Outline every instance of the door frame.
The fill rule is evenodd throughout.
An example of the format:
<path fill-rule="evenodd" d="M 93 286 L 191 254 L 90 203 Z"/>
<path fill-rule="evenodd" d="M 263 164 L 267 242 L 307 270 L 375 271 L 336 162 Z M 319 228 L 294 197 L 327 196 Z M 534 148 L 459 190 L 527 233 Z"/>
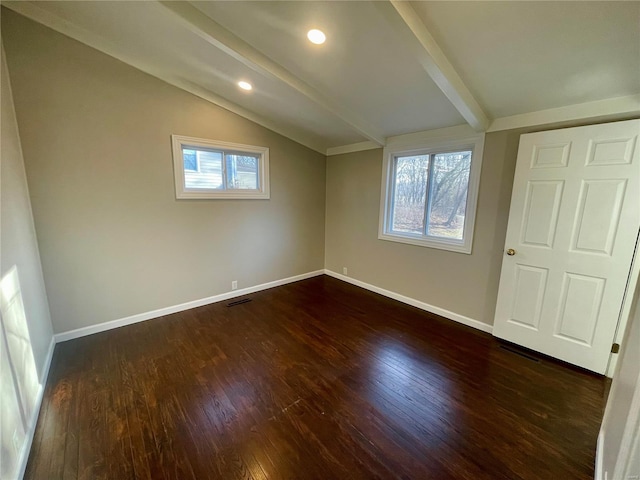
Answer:
<path fill-rule="evenodd" d="M 615 370 L 616 377 L 613 381 L 608 397 L 599 434 L 597 439 L 595 469 L 595 480 L 625 480 L 625 475 L 629 474 L 628 470 L 632 459 L 634 446 L 639 444 L 640 440 L 640 370 L 637 366 L 630 372 L 635 383 L 632 390 L 630 403 L 626 412 L 626 421 L 621 433 L 619 449 L 612 465 L 607 465 L 614 470 L 605 471 L 604 445 L 606 432 L 611 426 L 611 417 L 620 406 L 617 402 L 619 400 L 618 391 L 620 387 L 618 376 L 623 365 L 621 363 Z M 631 330 L 635 328 L 634 339 L 638 336 L 637 330 L 640 329 L 640 289 L 636 283 L 636 287 L 629 295 L 629 301 L 631 314 L 625 320 L 626 324 L 623 330 L 624 341 L 621 352 L 623 362 L 627 361 L 626 368 L 630 365 L 637 365 L 627 358 L 629 348 L 635 349 L 634 357 L 637 357 L 640 345 L 630 342 Z M 635 325 L 629 325 L 627 321 L 635 321 Z M 627 370 L 625 382 L 630 380 Z M 619 429 L 619 420 L 615 422 Z"/>
<path fill-rule="evenodd" d="M 614 337 L 613 342 L 619 345 L 623 344 L 624 339 L 628 322 L 632 313 L 633 299 L 633 295 L 636 290 L 640 276 L 640 228 L 636 241 L 634 253 L 630 267 L 628 279 L 623 299 Z M 609 360 L 605 375 L 609 378 L 613 378 L 620 353 L 615 353 L 611 352 L 609 358 Z"/>

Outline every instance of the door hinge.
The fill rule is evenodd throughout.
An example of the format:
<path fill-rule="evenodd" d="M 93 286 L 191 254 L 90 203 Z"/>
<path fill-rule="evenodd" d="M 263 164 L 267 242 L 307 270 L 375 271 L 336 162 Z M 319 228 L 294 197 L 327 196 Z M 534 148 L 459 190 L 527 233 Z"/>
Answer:
<path fill-rule="evenodd" d="M 620 348 L 620 344 L 617 343 L 613 343 L 611 350 L 612 353 L 619 353 Z"/>

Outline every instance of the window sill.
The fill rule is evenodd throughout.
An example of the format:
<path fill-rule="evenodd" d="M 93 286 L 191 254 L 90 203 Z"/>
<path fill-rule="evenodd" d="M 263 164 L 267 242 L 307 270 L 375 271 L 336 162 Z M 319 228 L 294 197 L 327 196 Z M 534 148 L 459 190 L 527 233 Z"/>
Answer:
<path fill-rule="evenodd" d="M 176 195 L 176 199 L 200 199 L 204 200 L 211 199 L 270 199 L 270 192 L 250 191 L 222 191 L 215 192 L 191 191 L 187 190 L 182 192 L 178 191 Z"/>
<path fill-rule="evenodd" d="M 408 235 L 404 235 L 389 233 L 380 233 L 377 239 L 382 240 L 408 244 L 422 247 L 433 248 L 442 250 L 446 250 L 457 253 L 471 254 L 471 245 L 465 245 L 462 241 L 456 242 L 444 240 L 440 240 L 435 238 L 413 237 Z"/>

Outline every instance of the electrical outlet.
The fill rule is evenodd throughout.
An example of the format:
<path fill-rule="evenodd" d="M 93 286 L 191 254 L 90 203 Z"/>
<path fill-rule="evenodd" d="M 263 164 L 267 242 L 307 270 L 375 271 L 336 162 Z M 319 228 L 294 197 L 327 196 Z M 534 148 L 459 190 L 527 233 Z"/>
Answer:
<path fill-rule="evenodd" d="M 232 290 L 236 290 L 238 288 L 238 284 L 237 280 L 233 280 L 231 284 L 231 288 Z"/>
<path fill-rule="evenodd" d="M 347 276 L 348 275 L 348 271 L 347 267 L 343 267 L 343 275 Z"/>

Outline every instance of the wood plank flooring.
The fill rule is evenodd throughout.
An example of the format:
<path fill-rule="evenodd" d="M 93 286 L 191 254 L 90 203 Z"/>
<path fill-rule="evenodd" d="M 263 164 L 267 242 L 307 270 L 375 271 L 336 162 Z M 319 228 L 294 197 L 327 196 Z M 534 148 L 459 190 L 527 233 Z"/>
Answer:
<path fill-rule="evenodd" d="M 361 479 L 576 480 L 593 478 L 595 445 L 603 408 L 605 379 L 543 358 L 535 361 L 506 350 L 491 336 L 323 275 L 248 296 L 253 301 L 231 307 L 223 302 L 63 343 L 56 346 L 25 479 Z"/>

